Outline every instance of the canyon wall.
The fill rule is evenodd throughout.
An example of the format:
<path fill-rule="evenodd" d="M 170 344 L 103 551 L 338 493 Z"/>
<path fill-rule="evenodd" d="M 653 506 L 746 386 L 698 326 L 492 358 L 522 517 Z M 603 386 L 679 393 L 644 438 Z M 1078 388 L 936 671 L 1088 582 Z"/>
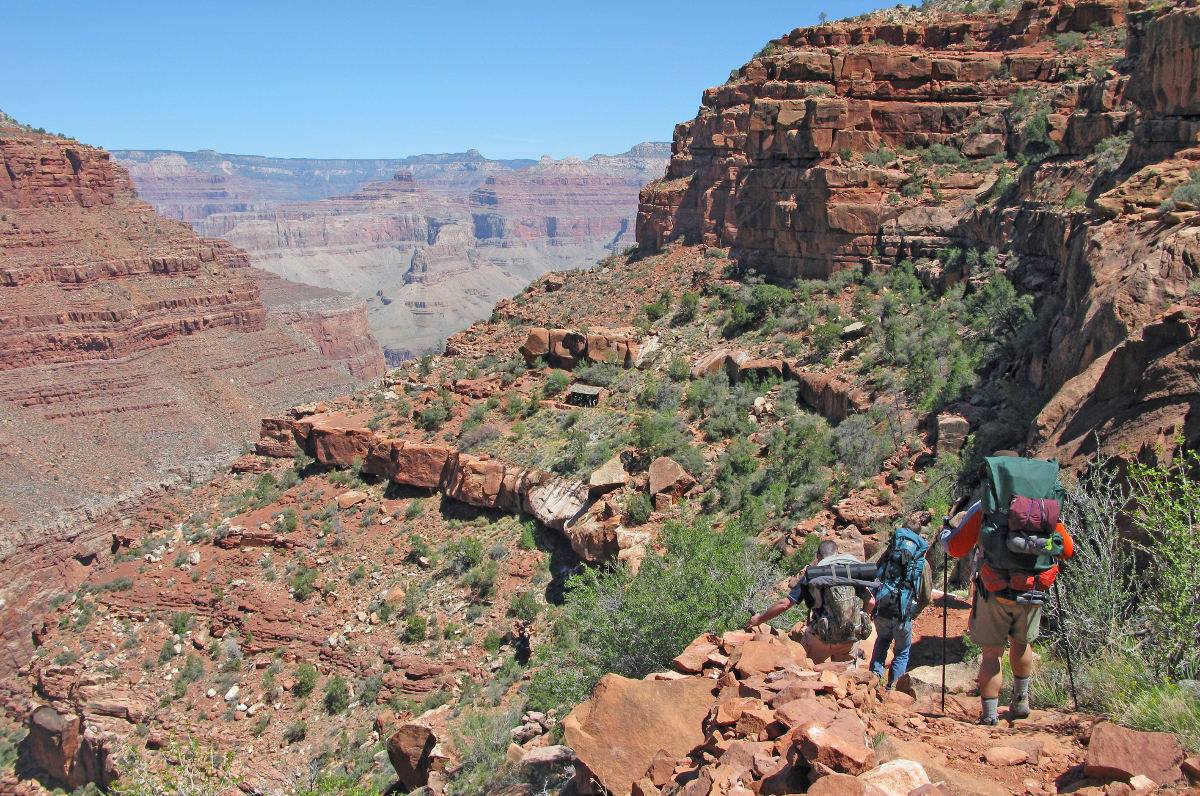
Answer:
<path fill-rule="evenodd" d="M 110 536 L 90 521 L 146 492 L 204 477 L 236 456 L 264 413 L 347 390 L 384 372 L 382 353 L 368 330 L 363 304 L 254 270 L 247 255 L 224 241 L 198 237 L 187 225 L 161 217 L 134 195 L 127 173 L 103 150 L 10 125 L 0 130 L 0 368 L 0 570 L 5 578 L 0 605 L 20 606 L 79 578 Z M 29 643 L 24 618 L 4 616 L 3 642 Z"/>
<path fill-rule="evenodd" d="M 676 127 L 668 174 L 642 191 L 636 229 L 640 247 L 653 251 L 674 240 L 729 247 L 741 266 L 775 279 L 824 278 L 843 269 L 884 271 L 905 259 L 914 260 L 934 287 L 988 278 L 978 256 L 991 247 L 1018 288 L 1037 297 L 1038 322 L 1012 373 L 1044 411 L 1030 428 L 1030 448 L 1074 462 L 1102 447 L 1152 457 L 1171 449 L 1176 433 L 1197 440 L 1196 368 L 1186 353 L 1195 342 L 1194 308 L 1180 315 L 1173 304 L 1194 301 L 1197 254 L 1195 219 L 1186 205 L 1167 215 L 1161 208 L 1199 160 L 1193 63 L 1195 14 L 1100 0 L 1061 4 L 1031 0 L 1007 15 L 924 14 L 900 8 L 793 32 L 771 43 L 723 85 L 706 90 L 697 117 Z M 1169 353 L 1179 365 L 1165 375 L 1148 366 Z"/>
<path fill-rule="evenodd" d="M 646 143 L 618 155 L 597 155 L 585 160 L 502 161 L 485 158 L 476 151 L 451 155 L 427 155 L 384 161 L 304 161 L 308 172 L 277 158 L 256 172 L 232 159 L 222 165 L 194 154 L 121 153 L 137 162 L 130 168 L 140 191 L 166 213 L 190 220 L 202 234 L 224 238 L 248 252 L 254 265 L 293 280 L 351 293 L 366 301 L 371 328 L 393 362 L 439 348 L 446 336 L 489 314 L 493 305 L 548 271 L 585 267 L 633 243 L 633 225 L 640 186 L 664 173 L 667 145 Z M 289 174 L 291 198 L 280 200 L 283 179 L 270 170 L 279 167 Z M 337 196 L 313 192 L 336 187 L 345 189 Z M 247 179 L 262 187 L 258 195 L 246 187 Z"/>

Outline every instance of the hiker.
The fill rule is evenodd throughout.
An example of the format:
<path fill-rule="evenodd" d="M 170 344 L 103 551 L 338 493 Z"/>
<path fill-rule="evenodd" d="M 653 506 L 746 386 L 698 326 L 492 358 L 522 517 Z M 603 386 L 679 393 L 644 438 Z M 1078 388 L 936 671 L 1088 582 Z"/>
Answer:
<path fill-rule="evenodd" d="M 809 586 L 803 574 L 786 597 L 750 619 L 746 626 L 747 631 L 772 619 L 803 601 L 811 610 L 800 642 L 814 663 L 829 661 L 849 661 L 853 658 L 856 644 L 870 637 L 873 628 L 869 616 L 875 601 L 872 589 L 867 585 L 853 585 Z M 818 566 L 863 564 L 856 556 L 840 552 L 836 541 L 825 540 L 819 546 L 814 564 Z"/>
<path fill-rule="evenodd" d="M 881 584 L 875 593 L 874 627 L 877 634 L 869 669 L 882 679 L 889 648 L 895 647 L 886 686 L 890 691 L 907 670 L 912 642 L 913 620 L 932 599 L 932 574 L 926 555 L 930 545 L 919 533 L 907 527 L 900 527 L 895 530 L 879 561 L 876 579 Z"/>
<path fill-rule="evenodd" d="M 985 458 L 983 468 L 982 498 L 948 523 L 940 538 L 949 556 L 960 559 L 981 550 L 968 628 L 969 637 L 982 650 L 978 684 L 981 701 L 981 725 L 997 725 L 999 697 L 1003 682 L 1001 659 L 1007 644 L 1014 682 L 1008 717 L 1012 720 L 1030 716 L 1029 686 L 1033 663 L 1032 643 L 1039 636 L 1042 606 L 1059 572 L 1059 561 L 1071 557 L 1074 543 L 1060 520 L 1060 504 L 1063 494 L 1056 462 L 1024 458 L 1011 454 Z"/>

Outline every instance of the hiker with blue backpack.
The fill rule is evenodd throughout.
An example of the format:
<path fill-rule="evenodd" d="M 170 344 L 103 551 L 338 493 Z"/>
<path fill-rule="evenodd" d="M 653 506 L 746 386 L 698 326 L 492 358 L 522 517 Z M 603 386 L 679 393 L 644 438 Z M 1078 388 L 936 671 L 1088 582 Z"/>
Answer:
<path fill-rule="evenodd" d="M 982 498 L 947 522 L 940 539 L 949 556 L 960 559 L 982 551 L 982 561 L 975 576 L 975 588 L 968 628 L 971 640 L 982 649 L 978 683 L 981 702 L 980 724 L 997 725 L 999 699 L 1003 681 L 1001 658 L 1007 645 L 1014 682 L 1008 717 L 1010 721 L 1030 716 L 1029 686 L 1033 668 L 1033 641 L 1039 636 L 1042 608 L 1055 584 L 1062 562 L 1073 555 L 1073 541 L 1060 520 L 1060 503 L 1065 492 L 1058 480 L 1058 463 L 1009 455 L 990 456 L 984 460 Z"/>
<path fill-rule="evenodd" d="M 896 528 L 878 563 L 876 579 L 880 584 L 875 593 L 874 623 L 877 635 L 869 668 L 882 680 L 889 648 L 894 650 L 886 687 L 891 690 L 907 670 L 911 650 L 913 620 L 930 601 L 932 594 L 932 574 L 926 556 L 930 545 L 919 533 L 907 527 Z"/>

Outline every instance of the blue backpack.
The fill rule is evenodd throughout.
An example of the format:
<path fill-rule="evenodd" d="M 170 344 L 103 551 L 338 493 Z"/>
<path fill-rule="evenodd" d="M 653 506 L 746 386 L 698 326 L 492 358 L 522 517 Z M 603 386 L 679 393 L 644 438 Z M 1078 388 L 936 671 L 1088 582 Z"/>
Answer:
<path fill-rule="evenodd" d="M 889 619 L 904 621 L 912 619 L 921 609 L 922 577 L 929 544 L 918 533 L 901 526 L 893 534 L 886 550 L 880 559 L 876 578 L 881 584 L 876 593 L 876 616 Z"/>

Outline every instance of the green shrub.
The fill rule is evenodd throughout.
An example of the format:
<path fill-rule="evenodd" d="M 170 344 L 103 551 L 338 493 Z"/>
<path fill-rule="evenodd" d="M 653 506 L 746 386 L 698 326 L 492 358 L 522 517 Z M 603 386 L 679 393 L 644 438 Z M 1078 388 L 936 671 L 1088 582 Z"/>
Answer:
<path fill-rule="evenodd" d="M 519 723 L 520 712 L 515 710 L 491 712 L 469 710 L 462 715 L 452 732 L 460 758 L 460 766 L 451 777 L 447 791 L 450 796 L 486 796 L 516 781 L 505 755 L 510 742 L 510 730 Z"/>
<path fill-rule="evenodd" d="M 437 431 L 449 419 L 452 413 L 453 402 L 449 393 L 445 390 L 441 390 L 437 398 L 433 400 L 417 414 L 415 421 L 417 426 L 426 431 Z"/>
<path fill-rule="evenodd" d="M 1200 671 L 1200 452 L 1182 450 L 1164 464 L 1151 465 L 1136 461 L 1128 465 L 1134 501 L 1133 521 L 1144 535 L 1148 564 L 1142 573 L 1139 610 L 1143 636 L 1142 653 L 1157 676 L 1163 679 L 1196 678 Z"/>
<path fill-rule="evenodd" d="M 1062 53 L 1079 50 L 1083 49 L 1086 43 L 1085 37 L 1082 33 L 1075 31 L 1069 31 L 1057 35 L 1055 39 L 1055 47 Z"/>
<path fill-rule="evenodd" d="M 341 675 L 336 675 L 328 681 L 324 690 L 322 702 L 325 710 L 331 715 L 336 715 L 345 711 L 350 701 L 350 695 L 347 681 Z"/>
<path fill-rule="evenodd" d="M 625 512 L 624 519 L 626 523 L 632 526 L 642 525 L 649 520 L 653 510 L 653 502 L 648 494 L 639 491 L 631 494 L 625 501 Z"/>
<path fill-rule="evenodd" d="M 575 379 L 581 383 L 597 387 L 608 388 L 612 386 L 621 374 L 621 368 L 611 363 L 603 362 L 591 362 L 578 368 L 574 371 Z"/>
<path fill-rule="evenodd" d="M 879 472 L 885 460 L 895 449 L 895 443 L 891 435 L 883 428 L 877 418 L 867 414 L 859 414 L 850 417 L 840 423 L 834 431 L 833 436 L 839 463 L 845 472 L 855 479 L 869 478 Z"/>
<path fill-rule="evenodd" d="M 687 380 L 690 376 L 690 366 L 687 360 L 681 356 L 675 356 L 669 361 L 667 371 L 668 378 L 675 382 L 682 382 Z"/>
<path fill-rule="evenodd" d="M 1097 170 L 1102 172 L 1115 170 L 1123 163 L 1127 155 L 1131 140 L 1132 133 L 1124 133 L 1120 135 L 1109 136 L 1098 143 L 1094 150 Z"/>
<path fill-rule="evenodd" d="M 523 591 L 514 597 L 509 606 L 508 614 L 526 622 L 531 622 L 537 617 L 541 610 L 541 605 L 538 601 L 533 591 Z"/>
<path fill-rule="evenodd" d="M 404 632 L 404 637 L 406 641 L 413 643 L 423 641 L 427 638 L 428 624 L 424 616 L 417 614 L 412 614 L 406 620 Z"/>
<path fill-rule="evenodd" d="M 361 786 L 348 777 L 325 774 L 320 777 L 309 787 L 298 791 L 296 796 L 377 796 L 377 789 Z"/>
<path fill-rule="evenodd" d="M 288 506 L 282 513 L 283 528 L 285 532 L 289 533 L 296 532 L 298 525 L 298 519 L 295 510 Z"/>
<path fill-rule="evenodd" d="M 239 779 L 230 772 L 235 753 L 219 751 L 196 740 L 184 742 L 172 739 L 161 752 L 161 757 L 172 762 L 169 766 L 162 767 L 136 753 L 131 753 L 117 764 L 122 775 L 110 787 L 108 792 L 114 796 L 161 796 L 168 793 L 177 796 L 204 796 L 238 790 Z"/>
<path fill-rule="evenodd" d="M 1084 207 L 1087 198 L 1087 194 L 1078 188 L 1073 186 L 1064 200 L 1064 207 L 1067 209 L 1078 209 Z"/>
<path fill-rule="evenodd" d="M 454 571 L 461 574 L 482 562 L 485 555 L 482 542 L 478 538 L 471 536 L 464 536 L 449 541 L 445 546 L 444 552 L 447 560 L 447 565 Z"/>
<path fill-rule="evenodd" d="M 473 593 L 478 600 L 486 600 L 494 595 L 496 583 L 498 578 L 498 565 L 495 560 L 488 558 L 467 571 L 463 578 L 463 582 Z"/>
<path fill-rule="evenodd" d="M 316 570 L 302 565 L 288 578 L 287 582 L 292 591 L 294 599 L 303 602 L 312 594 L 317 574 Z"/>
<path fill-rule="evenodd" d="M 864 155 L 864 160 L 870 164 L 882 168 L 887 167 L 896 161 L 896 153 L 886 147 L 882 147 L 874 151 Z"/>
<path fill-rule="evenodd" d="M 694 524 L 666 523 L 661 534 L 665 553 L 651 552 L 632 579 L 624 569 L 601 570 L 588 567 L 569 579 L 562 611 L 554 626 L 552 641 L 537 648 L 538 669 L 529 686 L 530 707 L 540 710 L 561 709 L 584 699 L 601 676 L 609 671 L 635 679 L 666 668 L 679 651 L 705 630 L 720 632 L 745 624 L 749 610 L 765 606 L 781 573 L 769 564 L 766 549 L 754 544 L 737 523 L 719 533 L 703 520 Z"/>
<path fill-rule="evenodd" d="M 686 291 L 681 295 L 679 304 L 672 322 L 677 325 L 682 325 L 691 322 L 695 317 L 698 310 L 700 297 L 698 292 L 692 291 Z"/>
<path fill-rule="evenodd" d="M 1200 169 L 1194 169 L 1189 172 L 1189 181 L 1175 188 L 1169 198 L 1160 205 L 1161 210 L 1174 210 L 1179 204 L 1188 204 L 1194 206 L 1200 206 Z"/>
<path fill-rule="evenodd" d="M 312 664 L 304 663 L 297 668 L 295 675 L 295 684 L 292 689 L 294 694 L 298 697 L 305 697 L 312 693 L 318 679 L 318 673 L 316 669 Z"/>
<path fill-rule="evenodd" d="M 560 394 L 566 389 L 570 382 L 570 375 L 565 371 L 556 369 L 551 371 L 546 377 L 544 385 L 544 394 L 547 396 L 554 396 Z"/>
<path fill-rule="evenodd" d="M 297 719 L 289 724 L 285 729 L 282 736 L 284 741 L 289 744 L 293 744 L 305 739 L 307 732 L 307 724 L 301 719 Z"/>
<path fill-rule="evenodd" d="M 944 144 L 933 144 L 922 152 L 922 159 L 929 163 L 940 165 L 961 165 L 966 164 L 967 160 L 958 149 Z"/>

